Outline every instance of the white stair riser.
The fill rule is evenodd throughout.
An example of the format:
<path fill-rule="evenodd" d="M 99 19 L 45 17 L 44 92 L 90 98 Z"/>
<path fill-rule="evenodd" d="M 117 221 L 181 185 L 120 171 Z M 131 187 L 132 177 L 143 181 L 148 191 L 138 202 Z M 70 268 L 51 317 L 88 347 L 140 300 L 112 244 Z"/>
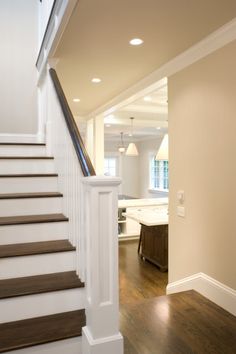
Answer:
<path fill-rule="evenodd" d="M 11 145 L 13 146 L 8 145 L 10 146 L 0 146 L 0 156 L 46 156 L 46 147 L 44 146 L 26 146 L 28 145 L 17 146 Z"/>
<path fill-rule="evenodd" d="M 0 229 L 0 245 L 9 244 L 21 243 L 34 242 L 54 240 L 64 239 L 68 239 L 68 222 L 53 222 L 51 223 L 41 223 L 21 225 L 1 226 Z"/>
<path fill-rule="evenodd" d="M 56 177 L 16 177 L 12 178 L 4 177 L 5 178 L 0 178 L 0 193 L 14 193 L 47 192 L 54 192 L 58 191 L 58 178 Z M 2 172 L 0 173 L 4 173 L 6 172 Z"/>
<path fill-rule="evenodd" d="M 0 160 L 0 171 L 5 174 L 18 174 L 23 173 L 21 174 L 34 173 L 51 173 L 55 172 L 54 165 L 54 160 L 38 159 L 24 159 L 20 160 L 14 159 L 10 159 L 6 160 Z"/>
<path fill-rule="evenodd" d="M 0 279 L 4 279 L 22 277 L 44 274 L 48 274 L 53 273 L 69 271 L 74 271 L 76 266 L 76 254 L 75 250 L 70 252 L 62 252 L 46 254 L 39 255 L 25 256 L 4 258 L 0 259 Z"/>
<path fill-rule="evenodd" d="M 71 289 L 59 291 L 45 293 L 32 295 L 22 296 L 6 299 L 0 299 L 0 323 L 8 322 L 37 317 L 55 314 L 57 313 L 77 310 L 85 308 L 85 288 L 78 288 L 76 289 Z"/>
<path fill-rule="evenodd" d="M 58 213 L 62 213 L 62 197 L 52 197 L 50 198 L 34 198 L 16 199 L 0 200 L 0 217 L 7 216 L 30 215 L 43 214 Z"/>
<path fill-rule="evenodd" d="M 59 341 L 54 342 L 47 344 L 36 346 L 31 347 L 19 350 L 15 350 L 10 352 L 12 354 L 66 354 L 64 353 L 73 354 L 82 354 L 82 337 L 76 337 L 70 339 Z"/>

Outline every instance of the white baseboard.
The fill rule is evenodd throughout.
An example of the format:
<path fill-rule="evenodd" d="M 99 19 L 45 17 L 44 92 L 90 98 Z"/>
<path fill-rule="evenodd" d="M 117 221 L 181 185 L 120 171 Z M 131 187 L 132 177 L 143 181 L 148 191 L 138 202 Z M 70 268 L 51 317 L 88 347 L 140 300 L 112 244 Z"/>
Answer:
<path fill-rule="evenodd" d="M 139 240 L 140 235 L 125 235 L 127 236 L 123 235 L 119 235 L 118 240 L 120 241 L 118 242 L 128 241 L 135 240 Z"/>
<path fill-rule="evenodd" d="M 38 134 L 18 134 L 4 133 L 0 133 L 0 140 L 1 144 L 3 142 L 24 143 L 41 143 L 45 142 L 43 140 L 45 139 L 41 138 Z"/>
<path fill-rule="evenodd" d="M 194 290 L 198 292 L 210 300 L 226 310 L 235 316 L 236 316 L 236 290 L 231 288 L 203 273 L 198 273 L 188 277 L 184 278 L 178 281 L 167 284 L 167 294 L 171 294 L 176 293 L 183 291 L 190 290 Z"/>
<path fill-rule="evenodd" d="M 113 336 L 96 339 L 92 338 L 92 336 L 88 327 L 87 326 L 82 328 L 82 353 L 85 354 L 123 354 L 124 350 L 123 338 L 121 334 L 119 333 Z"/>

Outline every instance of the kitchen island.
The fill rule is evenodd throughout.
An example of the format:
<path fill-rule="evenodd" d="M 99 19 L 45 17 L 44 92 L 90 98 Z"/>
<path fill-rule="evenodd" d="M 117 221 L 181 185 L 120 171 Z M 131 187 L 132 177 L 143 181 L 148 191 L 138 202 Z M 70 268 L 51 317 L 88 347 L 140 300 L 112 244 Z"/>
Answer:
<path fill-rule="evenodd" d="M 140 221 L 138 221 L 134 218 L 126 218 L 125 214 L 127 213 L 130 215 L 135 215 L 135 213 L 139 213 L 141 211 L 145 212 L 148 214 L 154 210 L 158 207 L 166 207 L 167 209 L 168 203 L 168 198 L 157 198 L 135 199 L 129 199 L 125 196 L 120 196 L 118 203 L 118 226 L 119 240 L 135 239 L 139 238 L 140 232 Z"/>
<path fill-rule="evenodd" d="M 139 208 L 138 210 L 124 213 L 125 217 L 137 221 L 141 226 L 139 244 L 138 248 L 138 252 L 144 260 L 147 259 L 159 267 L 162 272 L 167 271 L 168 267 L 168 205 L 159 205 L 152 209 Z"/>

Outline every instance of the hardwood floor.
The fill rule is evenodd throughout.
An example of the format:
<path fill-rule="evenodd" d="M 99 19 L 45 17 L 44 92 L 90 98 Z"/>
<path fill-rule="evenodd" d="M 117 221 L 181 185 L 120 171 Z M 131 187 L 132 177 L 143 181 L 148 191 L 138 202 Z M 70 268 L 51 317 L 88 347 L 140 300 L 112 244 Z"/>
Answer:
<path fill-rule="evenodd" d="M 152 264 L 147 261 L 142 261 L 138 256 L 137 251 L 138 245 L 138 241 L 126 241 L 120 242 L 119 249 L 119 259 L 120 281 L 120 304 L 135 303 L 139 302 L 145 299 L 151 298 L 162 295 L 165 295 L 166 291 L 166 287 L 168 282 L 168 272 L 160 272 L 158 268 Z"/>
<path fill-rule="evenodd" d="M 236 354 L 236 318 L 193 290 L 167 296 L 157 296 L 165 294 L 165 288 L 167 281 L 167 274 L 159 271 L 147 262 L 143 263 L 138 259 L 137 252 L 137 242 L 120 243 L 120 323 L 121 331 L 124 337 L 125 349 L 124 354 Z"/>

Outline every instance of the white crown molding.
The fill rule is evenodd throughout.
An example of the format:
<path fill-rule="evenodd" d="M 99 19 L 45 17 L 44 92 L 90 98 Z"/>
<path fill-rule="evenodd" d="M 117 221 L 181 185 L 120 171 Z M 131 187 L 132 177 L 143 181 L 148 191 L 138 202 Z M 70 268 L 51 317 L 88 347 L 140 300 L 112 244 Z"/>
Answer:
<path fill-rule="evenodd" d="M 166 78 L 180 71 L 217 50 L 228 44 L 236 39 L 236 17 L 234 19 L 218 29 L 202 40 L 168 62 L 152 73 L 111 100 L 88 115 L 87 118 L 94 117 L 103 114 L 108 115 L 137 100 L 157 90 L 162 86 L 162 80 L 167 80 Z"/>
<path fill-rule="evenodd" d="M 167 104 L 165 107 L 164 105 L 160 106 L 148 105 L 143 105 L 131 104 L 122 108 L 121 107 L 121 111 L 126 112 L 131 112 L 148 113 L 152 113 L 156 115 L 157 114 L 168 115 L 168 108 Z"/>
<path fill-rule="evenodd" d="M 209 276 L 204 273 L 198 273 L 188 277 L 184 278 L 178 281 L 167 284 L 167 294 L 171 294 L 189 290 L 194 290 L 198 292 L 210 300 L 226 310 L 235 316 L 236 316 L 236 290 L 233 289 L 220 282 Z"/>

